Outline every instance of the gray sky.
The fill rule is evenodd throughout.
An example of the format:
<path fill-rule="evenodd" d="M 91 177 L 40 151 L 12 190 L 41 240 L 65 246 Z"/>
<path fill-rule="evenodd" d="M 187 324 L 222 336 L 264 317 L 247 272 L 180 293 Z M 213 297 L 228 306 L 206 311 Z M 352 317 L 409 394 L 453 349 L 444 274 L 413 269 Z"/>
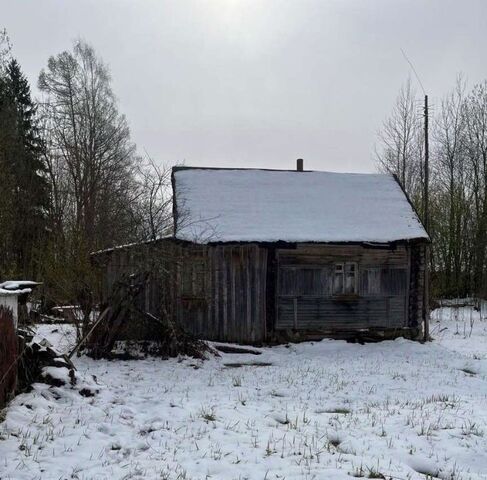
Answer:
<path fill-rule="evenodd" d="M 49 56 L 70 48 L 73 39 L 81 37 L 92 44 L 110 67 L 120 109 L 127 117 L 140 153 L 144 149 L 159 162 L 170 163 L 184 161 L 189 165 L 295 168 L 295 158 L 304 157 L 306 169 L 367 172 L 375 169 L 373 152 L 377 132 L 384 118 L 390 113 L 397 91 L 411 71 L 399 49 L 404 49 L 413 61 L 434 106 L 454 83 L 457 73 L 464 72 L 470 84 L 487 79 L 487 0 L 292 0 L 130 0 L 0 0 L 0 27 L 7 27 L 14 47 L 13 51 L 34 87 L 39 72 L 46 64 Z"/>

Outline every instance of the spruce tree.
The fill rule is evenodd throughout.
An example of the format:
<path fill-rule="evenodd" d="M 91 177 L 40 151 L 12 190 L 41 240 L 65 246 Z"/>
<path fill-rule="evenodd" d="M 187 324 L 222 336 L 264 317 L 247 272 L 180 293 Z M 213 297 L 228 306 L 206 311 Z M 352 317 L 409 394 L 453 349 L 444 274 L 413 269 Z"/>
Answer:
<path fill-rule="evenodd" d="M 2 252 L 0 256 L 0 278 L 4 278 L 15 271 L 15 260 L 13 252 L 13 239 L 14 221 L 15 215 L 13 211 L 14 199 L 13 201 L 14 183 L 11 172 L 12 172 L 11 164 L 15 136 L 15 115 L 12 101 L 9 94 L 6 77 L 6 63 L 0 63 L 0 184 L 2 187 L 2 193 L 0 196 L 0 248 Z"/>
<path fill-rule="evenodd" d="M 41 248 L 45 237 L 47 212 L 49 207 L 49 192 L 45 174 L 46 169 L 43 159 L 43 145 L 39 132 L 36 116 L 36 106 L 32 100 L 28 82 L 23 74 L 17 61 L 13 58 L 8 64 L 5 71 L 2 90 L 4 119 L 7 135 L 3 155 L 3 165 L 10 179 L 9 185 L 12 202 L 13 218 L 11 252 L 16 275 L 36 276 L 35 254 Z"/>

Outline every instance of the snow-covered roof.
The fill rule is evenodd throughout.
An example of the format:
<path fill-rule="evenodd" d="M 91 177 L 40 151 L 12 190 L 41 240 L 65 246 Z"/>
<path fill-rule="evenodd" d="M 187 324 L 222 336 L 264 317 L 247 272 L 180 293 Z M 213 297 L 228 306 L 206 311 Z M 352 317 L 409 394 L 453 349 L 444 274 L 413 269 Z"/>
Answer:
<path fill-rule="evenodd" d="M 154 243 L 165 240 L 171 239 L 174 237 L 171 235 L 162 235 L 154 239 L 141 241 L 139 242 L 135 242 L 119 245 L 91 252 L 90 253 L 91 256 L 96 256 L 101 254 L 110 253 L 117 250 L 129 249 L 135 247 Z"/>
<path fill-rule="evenodd" d="M 180 167 L 173 170 L 177 219 L 175 238 L 199 243 L 252 241 L 265 242 L 372 242 L 383 243 L 401 240 L 427 239 L 428 235 L 400 186 L 393 176 L 384 174 L 367 174 L 246 169 L 213 169 Z"/>
<path fill-rule="evenodd" d="M 8 290 L 17 290 L 28 287 L 34 287 L 40 285 L 41 283 L 33 281 L 27 280 L 9 280 L 7 281 L 2 282 L 4 283 L 0 283 L 0 288 Z"/>
<path fill-rule="evenodd" d="M 31 293 L 33 288 L 42 284 L 34 281 L 24 280 L 16 280 L 12 281 L 10 280 L 0 283 L 0 295 L 20 295 L 26 293 Z"/>

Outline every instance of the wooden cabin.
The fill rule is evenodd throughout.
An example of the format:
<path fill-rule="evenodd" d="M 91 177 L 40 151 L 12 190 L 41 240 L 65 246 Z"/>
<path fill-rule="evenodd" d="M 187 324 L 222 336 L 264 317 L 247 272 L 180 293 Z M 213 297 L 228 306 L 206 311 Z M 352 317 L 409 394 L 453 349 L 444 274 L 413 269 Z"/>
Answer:
<path fill-rule="evenodd" d="M 202 338 L 218 341 L 257 344 L 328 336 L 338 338 L 373 335 L 381 337 L 406 336 L 414 337 L 420 332 L 426 305 L 424 296 L 425 254 L 429 238 L 410 202 L 394 176 L 379 174 L 354 174 L 306 171 L 299 164 L 296 171 L 183 167 L 174 167 L 172 174 L 174 197 L 174 236 L 156 241 L 114 248 L 94 254 L 94 260 L 102 269 L 104 299 L 108 296 L 114 282 L 124 273 L 150 272 L 150 276 L 142 299 L 143 307 L 155 315 L 169 314 L 191 332 Z"/>

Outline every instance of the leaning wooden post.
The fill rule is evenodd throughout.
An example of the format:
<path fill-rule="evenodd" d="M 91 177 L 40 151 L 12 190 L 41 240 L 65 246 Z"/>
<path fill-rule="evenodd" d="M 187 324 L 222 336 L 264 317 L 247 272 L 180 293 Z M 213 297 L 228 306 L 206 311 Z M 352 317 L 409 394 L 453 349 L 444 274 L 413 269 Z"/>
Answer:
<path fill-rule="evenodd" d="M 77 352 L 81 345 L 85 342 L 95 329 L 101 322 L 106 316 L 111 309 L 108 306 L 101 314 L 97 320 L 93 325 L 88 332 L 77 344 L 69 354 L 66 358 L 71 359 L 76 352 Z"/>

